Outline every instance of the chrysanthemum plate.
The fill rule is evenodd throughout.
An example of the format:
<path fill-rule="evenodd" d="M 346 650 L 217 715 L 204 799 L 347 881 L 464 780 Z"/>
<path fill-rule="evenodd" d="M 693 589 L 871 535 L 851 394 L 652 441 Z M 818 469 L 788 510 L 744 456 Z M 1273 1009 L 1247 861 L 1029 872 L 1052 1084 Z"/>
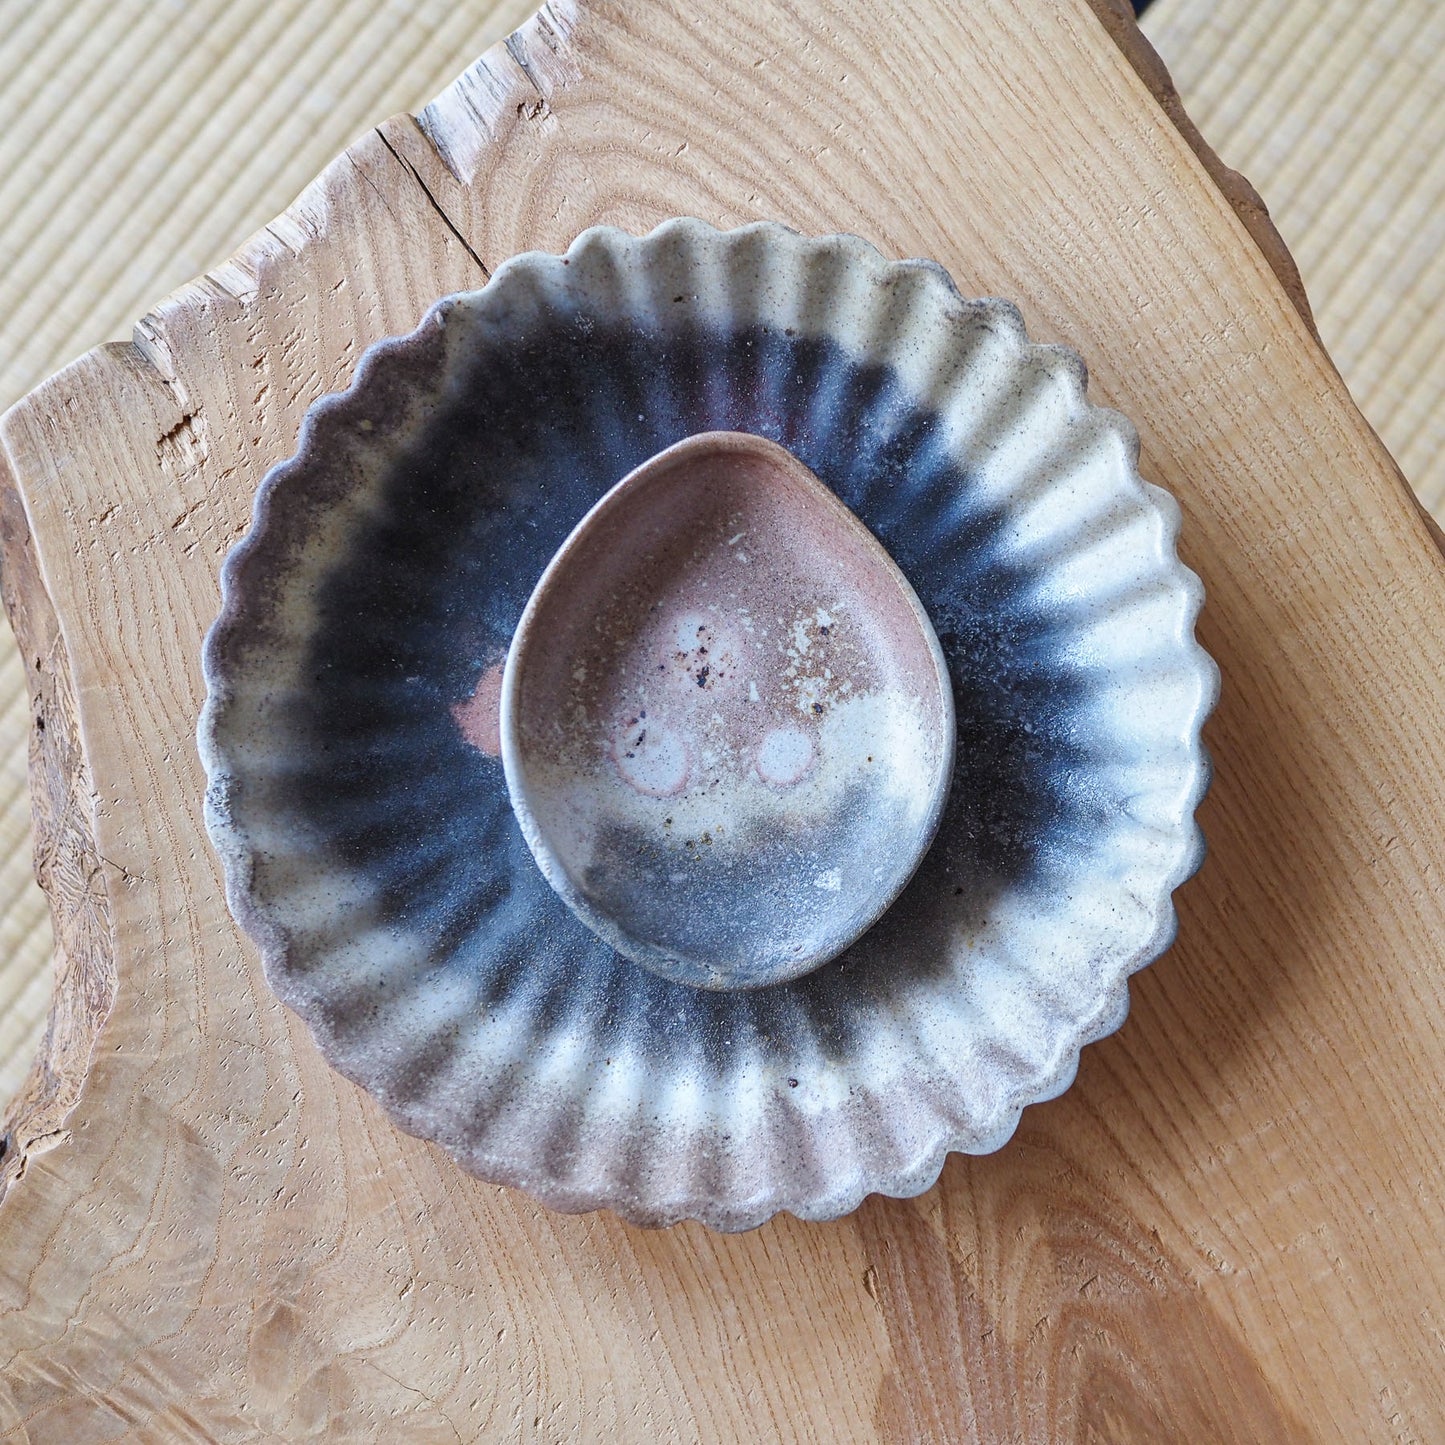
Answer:
<path fill-rule="evenodd" d="M 295 455 L 262 482 L 250 531 L 225 562 L 222 612 L 207 639 L 200 747 L 210 780 L 205 809 L 235 915 L 258 942 L 271 988 L 305 1019 L 330 1063 L 378 1097 L 401 1128 L 440 1142 L 468 1169 L 570 1211 L 604 1207 L 653 1226 L 692 1216 L 717 1229 L 748 1229 L 782 1209 L 813 1220 L 846 1214 L 869 1192 L 908 1196 L 930 1186 L 951 1149 L 982 1154 L 1006 1142 L 1023 1107 L 1066 1089 L 1083 1045 L 1117 1028 L 1127 1012 L 1127 977 L 1167 948 L 1177 926 L 1170 895 L 1203 858 L 1194 812 L 1209 778 L 1199 730 L 1217 695 L 1217 670 L 1192 635 L 1203 592 L 1176 554 L 1177 504 L 1137 476 L 1137 437 L 1127 420 L 1085 401 L 1085 367 L 1070 350 L 1030 343 L 1011 303 L 962 299 L 936 264 L 888 261 L 856 237 L 805 238 L 768 223 L 728 232 L 677 219 L 641 239 L 599 227 L 558 257 L 527 253 L 503 265 L 483 290 L 441 300 L 411 335 L 372 347 L 348 390 L 311 407 Z M 532 587 L 581 516 L 627 472 L 679 439 L 704 431 L 750 431 L 786 446 L 854 511 L 899 565 L 932 620 L 951 673 L 957 732 L 951 795 L 932 848 L 892 908 L 847 951 L 807 976 L 757 989 L 718 992 L 669 981 L 618 955 L 569 911 L 536 866 L 511 811 L 494 729 L 501 663 Z"/>

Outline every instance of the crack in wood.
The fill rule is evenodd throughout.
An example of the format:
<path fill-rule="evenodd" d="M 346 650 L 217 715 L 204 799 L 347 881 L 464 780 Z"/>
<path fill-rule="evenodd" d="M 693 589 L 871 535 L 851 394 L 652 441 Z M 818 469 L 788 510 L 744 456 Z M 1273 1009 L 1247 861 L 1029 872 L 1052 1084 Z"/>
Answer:
<path fill-rule="evenodd" d="M 492 273 L 437 199 L 413 163 L 395 148 L 381 127 L 377 127 L 375 133 L 389 152 L 413 179 L 434 212 L 480 270 L 486 280 L 490 281 Z"/>

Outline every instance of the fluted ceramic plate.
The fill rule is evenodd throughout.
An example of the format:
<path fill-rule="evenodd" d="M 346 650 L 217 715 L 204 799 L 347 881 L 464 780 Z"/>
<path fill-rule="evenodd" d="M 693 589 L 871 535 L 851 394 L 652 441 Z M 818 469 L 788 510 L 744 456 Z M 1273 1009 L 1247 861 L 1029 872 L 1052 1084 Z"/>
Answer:
<path fill-rule="evenodd" d="M 609 1207 L 635 1223 L 750 1228 L 781 1209 L 816 1220 L 846 1214 L 869 1192 L 909 1196 L 930 1186 L 950 1150 L 985 1153 L 1007 1141 L 1023 1107 L 1067 1088 L 1083 1045 L 1119 1027 L 1128 1008 L 1127 977 L 1167 947 L 1177 927 L 1171 894 L 1203 857 L 1194 811 L 1209 778 L 1199 730 L 1217 694 L 1217 672 L 1192 635 L 1202 588 L 1176 556 L 1177 505 L 1138 477 L 1134 428 L 1085 400 L 1085 367 L 1070 350 L 1030 343 L 1011 303 L 963 299 L 935 263 L 888 261 L 856 237 L 805 238 L 768 223 L 727 232 L 679 219 L 640 239 L 603 227 L 583 234 L 563 257 L 527 253 L 503 265 L 484 289 L 437 302 L 413 334 L 372 347 L 348 390 L 310 408 L 295 456 L 264 479 L 250 531 L 224 565 L 222 611 L 205 644 L 206 705 L 200 728 L 209 829 L 224 864 L 231 909 L 259 944 L 271 988 L 305 1019 L 330 1063 L 378 1097 L 401 1127 L 447 1147 L 466 1168 L 570 1211 Z M 751 431 L 786 446 L 853 510 L 897 562 L 930 616 L 950 669 L 958 733 L 950 798 L 934 844 L 890 911 L 849 950 L 806 977 L 749 991 L 705 991 L 656 976 L 613 951 L 572 914 L 540 873 L 513 817 L 494 735 L 501 662 L 533 585 L 580 517 L 619 479 L 662 448 L 702 431 Z"/>

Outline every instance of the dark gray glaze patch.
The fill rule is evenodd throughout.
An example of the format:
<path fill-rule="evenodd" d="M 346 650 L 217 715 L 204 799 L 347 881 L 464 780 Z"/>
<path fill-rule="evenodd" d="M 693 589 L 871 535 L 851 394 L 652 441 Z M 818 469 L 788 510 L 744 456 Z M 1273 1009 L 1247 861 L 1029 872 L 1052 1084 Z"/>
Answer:
<path fill-rule="evenodd" d="M 1000 889 L 1049 890 L 1055 858 L 1082 849 L 1118 801 L 1094 788 L 1074 723 L 1084 684 L 1067 663 L 1070 618 L 1040 609 L 1038 578 L 1011 567 L 995 545 L 999 515 L 970 501 L 970 484 L 937 441 L 938 419 L 918 409 L 888 369 L 855 362 L 829 341 L 752 329 L 731 336 L 690 329 L 664 336 L 610 325 L 605 317 L 562 312 L 521 336 L 478 336 L 464 374 L 391 471 L 383 513 L 354 534 L 346 560 L 328 580 L 310 658 L 316 686 L 295 726 L 312 744 L 295 780 L 298 810 L 344 864 L 374 881 L 390 918 L 435 940 L 435 964 L 474 979 L 478 1009 L 494 1008 L 524 990 L 534 1001 L 542 1030 L 585 1016 L 674 1062 L 701 1049 L 708 1069 L 724 1069 L 735 1029 L 761 1030 L 784 1061 L 795 1039 L 816 1039 L 841 1060 L 881 997 L 944 965 L 942 948 L 929 945 L 963 920 L 981 918 Z M 471 695 L 483 670 L 502 654 L 538 575 L 579 518 L 616 481 L 655 452 L 697 431 L 750 430 L 789 447 L 867 524 L 904 571 L 934 622 L 953 677 L 958 733 L 951 797 L 934 846 L 893 910 L 854 948 L 810 977 L 741 997 L 710 994 L 656 978 L 603 945 L 562 904 L 536 868 L 511 813 L 501 766 L 462 739 L 450 709 Z"/>

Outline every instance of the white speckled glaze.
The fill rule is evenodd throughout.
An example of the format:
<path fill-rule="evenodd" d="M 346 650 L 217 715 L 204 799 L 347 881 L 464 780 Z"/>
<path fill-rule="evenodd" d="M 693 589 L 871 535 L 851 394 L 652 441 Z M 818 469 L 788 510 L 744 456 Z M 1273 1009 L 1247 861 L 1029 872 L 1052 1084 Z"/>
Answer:
<path fill-rule="evenodd" d="M 503 265 L 485 289 L 438 302 L 414 334 L 371 348 L 348 391 L 312 406 L 294 456 L 262 483 L 252 528 L 225 563 L 221 614 L 207 639 L 200 749 L 210 779 L 205 808 L 233 912 L 259 945 L 270 986 L 305 1019 L 330 1063 L 378 1097 L 401 1127 L 444 1144 L 466 1168 L 571 1211 L 606 1207 L 649 1226 L 692 1216 L 717 1229 L 750 1229 L 781 1209 L 819 1220 L 850 1212 L 869 1191 L 908 1196 L 930 1187 L 950 1150 L 983 1154 L 1006 1142 L 1023 1107 L 1066 1089 L 1083 1046 L 1124 1021 L 1128 976 L 1167 948 L 1177 926 L 1171 896 L 1204 856 L 1193 813 L 1209 779 L 1199 731 L 1218 694 L 1217 670 L 1192 635 L 1203 591 L 1175 554 L 1178 506 L 1136 474 L 1137 440 L 1127 420 L 1086 402 L 1084 365 L 1070 350 L 1030 343 L 1011 303 L 965 300 L 932 262 L 889 262 L 857 237 L 806 238 L 767 223 L 727 232 L 679 219 L 640 239 L 604 227 L 582 234 L 564 257 L 524 254 Z M 953 791 L 932 849 L 893 906 L 855 945 L 805 978 L 721 993 L 658 978 L 610 950 L 570 914 L 541 877 L 512 816 L 496 747 L 499 667 L 525 602 L 550 557 L 595 500 L 646 458 L 694 432 L 751 431 L 784 444 L 850 507 L 888 550 L 934 621 L 952 677 L 958 724 Z"/>

